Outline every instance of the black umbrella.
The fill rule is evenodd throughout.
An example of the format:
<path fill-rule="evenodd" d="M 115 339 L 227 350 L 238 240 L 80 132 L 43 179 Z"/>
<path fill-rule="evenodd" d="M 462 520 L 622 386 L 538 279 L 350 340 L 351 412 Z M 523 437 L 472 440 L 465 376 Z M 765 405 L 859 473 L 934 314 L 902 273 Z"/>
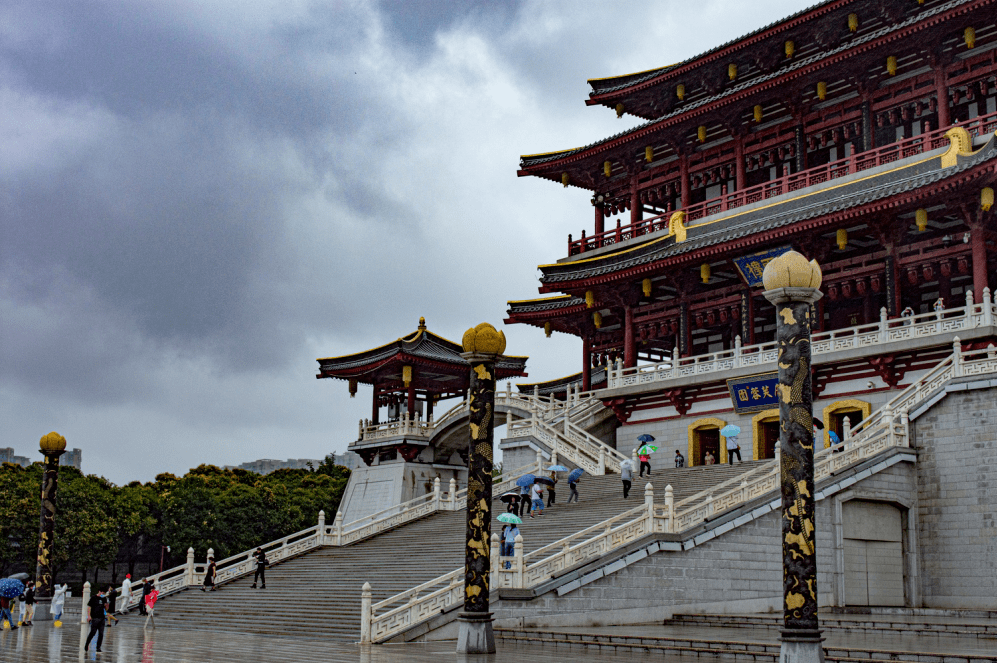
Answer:
<path fill-rule="evenodd" d="M 552 486 L 556 483 L 548 477 L 535 477 L 535 483 L 543 484 L 548 486 Z"/>
<path fill-rule="evenodd" d="M 513 492 L 509 492 L 501 495 L 500 499 L 502 502 L 509 503 L 513 501 L 518 499 L 521 495 L 518 493 Z"/>
<path fill-rule="evenodd" d="M 824 429 L 824 425 L 821 419 L 816 418 L 818 417 L 813 417 L 813 423 L 815 427 L 819 430 L 823 430 Z"/>

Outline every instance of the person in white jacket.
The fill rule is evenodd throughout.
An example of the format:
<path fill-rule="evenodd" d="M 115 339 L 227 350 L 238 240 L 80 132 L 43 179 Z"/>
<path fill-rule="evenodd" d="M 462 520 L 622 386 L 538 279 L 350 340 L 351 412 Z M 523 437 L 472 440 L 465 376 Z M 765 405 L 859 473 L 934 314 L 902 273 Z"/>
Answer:
<path fill-rule="evenodd" d="M 66 595 L 68 588 L 67 584 L 57 585 L 54 590 L 51 608 L 53 619 L 57 621 L 61 619 L 62 614 L 64 610 Z"/>
<path fill-rule="evenodd" d="M 128 614 L 128 607 L 131 597 L 131 585 L 130 574 L 126 574 L 125 578 L 123 582 L 120 597 L 121 600 L 119 613 L 123 614 Z"/>

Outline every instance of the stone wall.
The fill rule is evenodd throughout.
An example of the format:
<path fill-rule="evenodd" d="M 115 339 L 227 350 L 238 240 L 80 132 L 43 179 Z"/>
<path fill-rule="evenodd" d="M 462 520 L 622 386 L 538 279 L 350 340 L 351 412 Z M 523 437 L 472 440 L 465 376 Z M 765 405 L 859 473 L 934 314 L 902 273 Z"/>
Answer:
<path fill-rule="evenodd" d="M 988 388 L 949 393 L 945 398 L 914 420 L 913 429 L 918 453 L 919 513 L 923 602 L 926 608 L 967 608 L 997 610 L 997 527 L 994 520 L 997 501 L 997 411 L 994 406 L 997 389 Z"/>

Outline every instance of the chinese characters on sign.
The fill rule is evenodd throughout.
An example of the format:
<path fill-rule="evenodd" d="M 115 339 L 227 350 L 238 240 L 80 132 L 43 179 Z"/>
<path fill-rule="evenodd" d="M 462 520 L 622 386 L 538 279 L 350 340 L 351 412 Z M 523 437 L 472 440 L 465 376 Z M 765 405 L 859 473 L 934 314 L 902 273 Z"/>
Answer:
<path fill-rule="evenodd" d="M 766 265 L 773 259 L 792 249 L 789 246 L 772 249 L 767 251 L 734 258 L 733 259 L 734 264 L 750 288 L 762 285 L 762 274 Z"/>
<path fill-rule="evenodd" d="M 778 382 L 778 372 L 772 372 L 747 377 L 728 379 L 727 384 L 735 412 L 739 414 L 759 411 L 778 407 L 778 399 L 776 386 Z"/>

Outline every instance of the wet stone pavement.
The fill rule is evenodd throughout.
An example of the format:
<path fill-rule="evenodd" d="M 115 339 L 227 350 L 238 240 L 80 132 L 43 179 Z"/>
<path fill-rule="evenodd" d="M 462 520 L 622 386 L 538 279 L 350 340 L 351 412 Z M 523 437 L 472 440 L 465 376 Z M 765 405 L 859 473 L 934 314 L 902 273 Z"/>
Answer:
<path fill-rule="evenodd" d="M 306 638 L 290 638 L 234 633 L 213 633 L 201 630 L 189 631 L 175 628 L 143 629 L 140 621 L 126 618 L 120 624 L 105 631 L 102 653 L 95 653 L 95 643 L 85 654 L 80 647 L 88 632 L 88 628 L 68 624 L 56 629 L 49 623 L 0 632 L 0 663 L 49 663 L 79 661 L 100 661 L 106 663 L 203 663 L 216 662 L 233 663 L 310 662 L 336 663 L 520 663 L 540 657 L 550 658 L 553 649 L 499 642 L 497 655 L 457 657 L 454 641 L 366 647 Z M 667 661 L 671 663 L 688 663 L 700 659 L 639 652 L 601 652 L 572 648 L 565 651 L 565 657 L 576 663 Z"/>

